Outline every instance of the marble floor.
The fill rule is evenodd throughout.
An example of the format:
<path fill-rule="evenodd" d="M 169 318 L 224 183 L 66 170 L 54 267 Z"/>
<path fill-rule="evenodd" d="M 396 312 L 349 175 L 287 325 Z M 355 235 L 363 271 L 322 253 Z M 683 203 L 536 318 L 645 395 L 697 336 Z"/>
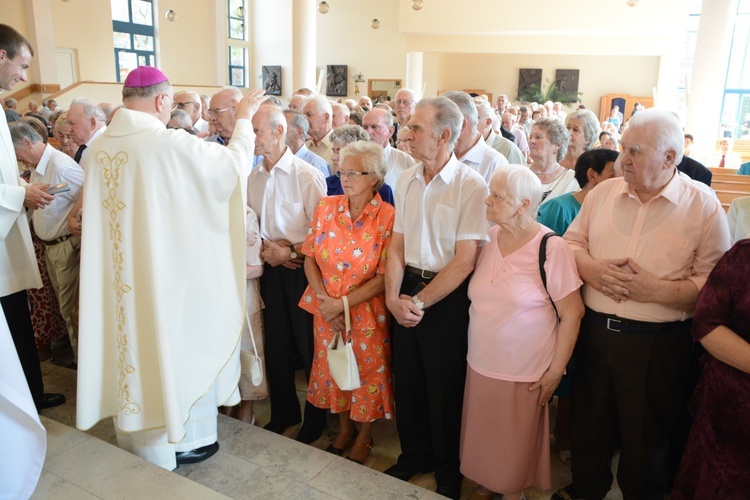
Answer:
<path fill-rule="evenodd" d="M 75 429 L 76 374 L 74 370 L 47 362 L 42 365 L 46 392 L 62 392 L 68 399 L 64 405 L 42 411 L 42 421 L 48 431 L 48 451 L 43 472 L 32 499 L 140 498 L 274 498 L 325 499 L 442 498 L 435 494 L 435 480 L 433 474 L 419 474 L 406 483 L 380 473 L 394 464 L 400 452 L 395 422 L 385 421 L 376 424 L 373 432 L 375 445 L 364 467 L 324 451 L 336 435 L 339 419 L 329 414 L 328 427 L 321 438 L 310 446 L 294 441 L 299 426 L 290 427 L 282 437 L 261 429 L 270 418 L 270 404 L 266 401 L 256 403 L 256 425 L 252 426 L 220 414 L 218 423 L 220 450 L 214 457 L 200 464 L 184 465 L 173 472 L 168 472 L 116 447 L 115 433 L 111 420 L 104 420 L 85 433 Z M 553 444 L 552 455 L 553 491 L 545 491 L 529 488 L 524 492 L 529 500 L 548 499 L 554 490 L 570 482 L 570 470 L 557 457 L 557 451 Z M 468 498 L 476 485 L 468 479 L 463 484 L 462 498 Z M 297 384 L 301 405 L 304 400 L 305 383 L 300 371 Z M 622 497 L 615 484 L 607 499 L 618 500 Z"/>

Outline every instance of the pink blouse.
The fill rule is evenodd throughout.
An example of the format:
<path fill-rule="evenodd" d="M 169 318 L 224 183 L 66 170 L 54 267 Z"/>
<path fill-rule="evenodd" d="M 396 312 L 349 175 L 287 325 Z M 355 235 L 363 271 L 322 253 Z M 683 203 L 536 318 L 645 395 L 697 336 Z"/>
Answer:
<path fill-rule="evenodd" d="M 500 253 L 497 243 L 497 226 L 490 229 L 490 243 L 482 248 L 469 287 L 469 296 L 471 300 L 468 339 L 468 363 L 474 371 L 488 377 L 507 381 L 536 382 L 548 368 L 553 358 L 558 325 L 554 310 L 542 283 L 539 268 L 539 249 L 542 237 L 552 230 L 542 225 L 539 233 L 522 247 L 506 257 Z M 563 299 L 582 285 L 572 252 L 562 238 L 553 237 L 547 241 L 547 259 L 545 266 L 549 293 L 555 301 Z"/>

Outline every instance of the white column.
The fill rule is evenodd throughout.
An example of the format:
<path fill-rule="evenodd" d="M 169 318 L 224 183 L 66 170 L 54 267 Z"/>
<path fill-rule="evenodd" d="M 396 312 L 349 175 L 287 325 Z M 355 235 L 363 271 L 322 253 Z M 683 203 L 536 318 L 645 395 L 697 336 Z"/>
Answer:
<path fill-rule="evenodd" d="M 34 50 L 34 56 L 31 63 L 32 74 L 37 76 L 32 80 L 44 84 L 58 84 L 57 67 L 55 57 L 55 43 L 53 25 L 54 25 L 50 0 L 25 0 L 29 40 Z"/>
<path fill-rule="evenodd" d="M 414 91 L 418 99 L 423 98 L 422 92 L 423 88 L 423 52 L 407 52 L 406 71 L 406 78 L 405 87 Z"/>
<path fill-rule="evenodd" d="M 729 59 L 733 29 L 738 0 L 712 0 L 703 2 L 696 46 L 691 85 L 688 96 L 688 110 L 686 124 L 686 131 L 694 135 L 696 139 L 695 148 L 698 154 L 692 153 L 698 158 L 705 158 L 714 148 L 714 144 L 718 134 L 723 93 Z"/>
<path fill-rule="evenodd" d="M 316 0 L 292 0 L 292 92 L 303 87 L 314 89 L 317 81 L 316 70 L 317 42 L 317 4 Z"/>

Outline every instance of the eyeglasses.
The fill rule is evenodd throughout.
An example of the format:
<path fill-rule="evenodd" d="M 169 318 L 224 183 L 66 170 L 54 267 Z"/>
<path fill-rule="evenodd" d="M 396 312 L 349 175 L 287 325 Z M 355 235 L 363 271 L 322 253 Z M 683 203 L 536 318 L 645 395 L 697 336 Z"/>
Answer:
<path fill-rule="evenodd" d="M 173 109 L 184 109 L 184 107 L 190 104 L 199 104 L 195 102 L 174 102 L 173 107 Z"/>
<path fill-rule="evenodd" d="M 227 108 L 219 109 L 209 109 L 208 112 L 209 117 L 216 116 L 227 111 L 228 110 L 232 108 L 228 107 Z"/>
<path fill-rule="evenodd" d="M 354 178 L 373 174 L 371 172 L 367 172 L 353 171 L 352 170 L 346 171 L 340 170 L 335 173 L 335 175 L 339 178 L 343 177 Z"/>
<path fill-rule="evenodd" d="M 397 106 L 401 105 L 406 106 L 411 106 L 413 103 L 413 101 L 409 100 L 396 100 L 395 102 Z"/>

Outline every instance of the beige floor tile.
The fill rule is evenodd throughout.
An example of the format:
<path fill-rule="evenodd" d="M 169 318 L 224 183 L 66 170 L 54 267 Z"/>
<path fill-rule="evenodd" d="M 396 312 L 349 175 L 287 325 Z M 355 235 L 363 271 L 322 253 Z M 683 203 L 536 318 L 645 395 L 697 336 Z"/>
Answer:
<path fill-rule="evenodd" d="M 49 418 L 41 416 L 40 419 L 46 430 L 47 444 L 46 462 L 73 448 L 80 445 L 86 441 L 92 439 L 92 437 Z"/>
<path fill-rule="evenodd" d="M 35 500 L 94 500 L 100 498 L 73 484 L 53 474 L 47 472 L 43 472 L 36 490 L 30 499 Z"/>
<path fill-rule="evenodd" d="M 342 458 L 338 458 L 307 484 L 342 499 L 390 499 L 410 497 L 417 498 L 424 493 L 420 488 L 412 484 L 387 476 L 363 466 Z"/>

